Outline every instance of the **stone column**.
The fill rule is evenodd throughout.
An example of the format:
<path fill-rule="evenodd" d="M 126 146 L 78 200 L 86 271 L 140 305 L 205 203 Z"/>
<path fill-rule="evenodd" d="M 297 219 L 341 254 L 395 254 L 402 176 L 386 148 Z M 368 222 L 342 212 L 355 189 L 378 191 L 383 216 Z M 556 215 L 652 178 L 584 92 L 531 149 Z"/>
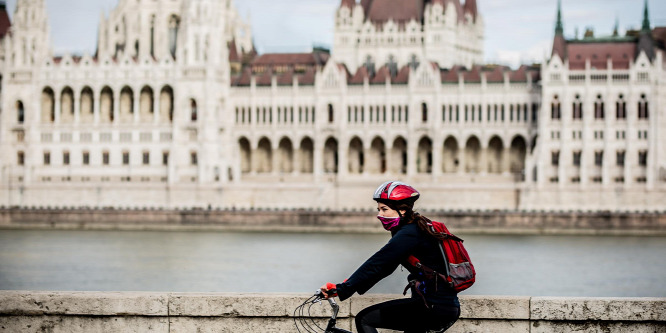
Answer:
<path fill-rule="evenodd" d="M 80 100 L 81 102 L 81 95 L 82 95 L 80 90 L 74 90 L 72 96 L 73 100 L 74 114 L 74 118 L 73 122 L 76 124 L 80 124 L 81 105 Z"/>
<path fill-rule="evenodd" d="M 112 93 L 112 97 L 111 95 L 112 100 L 113 110 L 111 111 L 113 114 L 113 122 L 111 123 L 117 124 L 119 123 L 120 111 L 120 91 L 118 90 L 113 90 Z"/>
<path fill-rule="evenodd" d="M 313 170 L 314 182 L 317 183 L 321 180 L 321 177 L 323 173 L 323 156 L 325 152 L 324 143 L 320 140 L 313 138 Z"/>
<path fill-rule="evenodd" d="M 54 113 L 55 111 L 54 123 L 58 124 L 60 123 L 61 109 L 61 96 L 56 92 L 54 92 Z"/>
<path fill-rule="evenodd" d="M 93 121 L 96 125 L 100 123 L 101 102 L 102 101 L 101 94 L 97 95 L 94 91 L 92 94 L 93 100 Z M 94 96 L 99 96 L 100 97 L 96 100 Z"/>
<path fill-rule="evenodd" d="M 505 146 L 502 151 L 501 158 L 501 173 L 505 175 L 507 175 L 511 173 L 510 165 L 511 163 L 511 156 L 510 158 L 511 153 L 510 146 Z"/>
<path fill-rule="evenodd" d="M 161 91 L 157 90 L 153 90 L 153 92 L 158 92 L 153 94 L 153 123 L 155 124 L 159 124 L 160 120 L 161 106 Z M 226 173 L 221 171 L 221 175 Z"/>
<path fill-rule="evenodd" d="M 416 167 L 416 163 L 418 151 L 418 144 L 413 137 L 409 137 L 407 144 L 407 177 L 413 177 L 417 172 Z"/>
<path fill-rule="evenodd" d="M 136 90 L 132 90 L 133 94 L 132 99 L 133 97 L 132 105 L 133 119 L 133 123 L 137 124 L 138 123 L 140 122 L 139 111 L 140 113 L 140 90 L 138 93 Z"/>

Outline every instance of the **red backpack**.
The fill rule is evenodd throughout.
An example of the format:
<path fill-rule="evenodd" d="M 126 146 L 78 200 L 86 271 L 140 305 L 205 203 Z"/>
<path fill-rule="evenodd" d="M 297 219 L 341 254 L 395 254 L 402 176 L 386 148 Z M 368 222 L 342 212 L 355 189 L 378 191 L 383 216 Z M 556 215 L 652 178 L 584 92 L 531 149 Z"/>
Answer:
<path fill-rule="evenodd" d="M 447 281 L 456 292 L 460 292 L 472 286 L 475 281 L 475 270 L 468 253 L 463 245 L 463 239 L 451 234 L 445 225 L 440 222 L 432 221 L 428 224 L 432 230 L 444 236 L 438 244 L 445 262 L 445 275 L 434 271 L 426 266 L 423 266 L 417 258 L 411 256 L 407 259 L 411 264 L 423 270 L 430 275 L 434 273 Z"/>

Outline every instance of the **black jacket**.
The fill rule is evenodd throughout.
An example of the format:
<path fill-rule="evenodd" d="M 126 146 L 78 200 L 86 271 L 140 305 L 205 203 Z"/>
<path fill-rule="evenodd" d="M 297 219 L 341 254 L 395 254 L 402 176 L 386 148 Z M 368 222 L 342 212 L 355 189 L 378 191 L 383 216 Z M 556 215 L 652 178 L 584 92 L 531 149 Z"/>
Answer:
<path fill-rule="evenodd" d="M 392 237 L 387 244 L 372 256 L 355 271 L 347 281 L 336 285 L 339 300 L 344 300 L 352 296 L 356 292 L 362 295 L 378 282 L 392 273 L 400 264 L 410 272 L 408 280 L 417 278 L 419 270 L 408 263 L 407 258 L 412 255 L 419 259 L 423 265 L 439 272 L 445 272 L 444 262 L 436 239 L 420 229 L 416 224 L 411 224 L 400 226 L 392 232 Z M 452 304 L 458 305 L 457 293 L 451 288 L 440 280 L 437 287 L 427 285 L 424 294 L 429 303 Z"/>

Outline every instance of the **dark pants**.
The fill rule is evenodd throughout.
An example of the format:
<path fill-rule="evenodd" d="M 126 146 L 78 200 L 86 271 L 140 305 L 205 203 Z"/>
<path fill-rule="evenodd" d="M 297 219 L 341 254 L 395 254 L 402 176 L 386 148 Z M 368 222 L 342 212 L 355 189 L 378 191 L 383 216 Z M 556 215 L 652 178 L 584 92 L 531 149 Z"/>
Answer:
<path fill-rule="evenodd" d="M 377 333 L 376 328 L 383 328 L 403 331 L 406 333 L 424 333 L 429 330 L 431 330 L 443 332 L 454 324 L 460 315 L 460 309 L 456 306 L 442 306 L 434 305 L 432 309 L 426 308 L 422 299 L 418 298 L 410 298 L 408 299 L 399 299 L 377 304 L 369 307 L 363 310 L 356 316 L 355 321 L 358 333 Z"/>

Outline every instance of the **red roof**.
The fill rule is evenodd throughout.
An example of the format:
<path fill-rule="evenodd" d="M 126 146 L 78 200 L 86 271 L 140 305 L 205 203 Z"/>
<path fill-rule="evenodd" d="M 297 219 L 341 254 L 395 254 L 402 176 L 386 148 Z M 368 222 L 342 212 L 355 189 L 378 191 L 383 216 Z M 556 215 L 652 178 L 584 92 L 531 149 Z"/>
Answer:
<path fill-rule="evenodd" d="M 391 81 L 394 84 L 406 84 L 409 82 L 409 78 L 411 71 L 411 67 L 409 66 L 404 66 Z"/>
<path fill-rule="evenodd" d="M 353 9 L 355 5 L 355 0 L 342 0 L 341 5 L 341 7 L 347 7 L 351 9 Z"/>
<path fill-rule="evenodd" d="M 241 62 L 241 57 L 238 52 L 236 44 L 235 39 L 230 42 L 228 47 L 229 49 L 229 61 L 233 63 L 234 62 Z"/>
<path fill-rule="evenodd" d="M 391 19 L 396 22 L 407 22 L 413 19 L 419 22 L 422 20 L 424 9 L 424 0 L 372 0 L 367 16 L 370 21 L 374 23 L 382 23 Z"/>
<path fill-rule="evenodd" d="M 458 75 L 459 71 L 464 69 L 464 67 L 460 66 L 455 66 L 449 70 L 442 70 L 440 73 L 441 77 L 441 81 L 444 83 L 458 83 L 459 79 Z"/>
<path fill-rule="evenodd" d="M 256 58 L 252 63 L 253 66 L 276 66 L 285 65 L 289 66 L 298 65 L 312 66 L 323 65 L 328 61 L 329 55 L 325 53 L 313 52 L 315 53 L 271 53 L 262 55 Z"/>
<path fill-rule="evenodd" d="M 598 69 L 607 69 L 607 58 L 611 59 L 613 68 L 618 69 L 629 69 L 630 62 L 633 61 L 633 57 L 636 52 L 636 44 L 632 42 L 605 42 L 601 43 L 569 43 L 567 46 L 569 65 L 569 69 L 577 70 L 584 69 L 587 58 L 591 63 L 591 67 Z"/>
<path fill-rule="evenodd" d="M 506 68 L 502 66 L 496 66 L 491 72 L 486 74 L 486 82 L 491 83 L 500 83 L 504 81 L 504 71 Z"/>
<path fill-rule="evenodd" d="M 466 83 L 481 83 L 480 66 L 476 65 L 471 69 L 473 70 L 467 71 L 463 74 L 463 78 Z"/>
<path fill-rule="evenodd" d="M 3 7 L 0 11 L 0 38 L 2 38 L 6 35 L 9 30 L 11 26 L 11 22 L 9 18 L 8 14 L 6 10 L 6 7 Z"/>
<path fill-rule="evenodd" d="M 349 79 L 348 84 L 362 84 L 364 83 L 364 79 L 369 77 L 367 69 L 365 66 L 360 66 L 357 70 L 355 74 Z"/>
<path fill-rule="evenodd" d="M 464 11 L 465 13 L 469 13 L 473 16 L 473 21 L 476 21 L 477 16 L 478 12 L 477 4 L 476 0 L 466 0 L 465 3 L 464 7 Z"/>
<path fill-rule="evenodd" d="M 370 80 L 370 84 L 385 84 L 387 78 L 390 78 L 390 72 L 388 67 L 386 66 L 382 66 L 377 72 L 374 77 Z"/>

